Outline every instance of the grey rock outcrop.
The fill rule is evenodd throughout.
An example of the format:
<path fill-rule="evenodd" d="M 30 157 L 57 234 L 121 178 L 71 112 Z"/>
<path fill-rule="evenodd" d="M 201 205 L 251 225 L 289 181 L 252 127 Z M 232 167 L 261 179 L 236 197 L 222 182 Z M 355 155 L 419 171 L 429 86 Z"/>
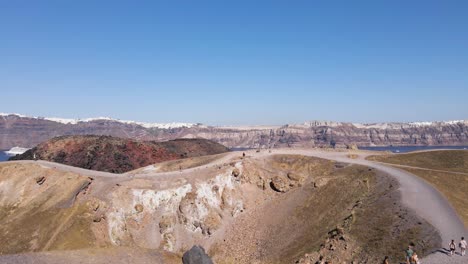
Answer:
<path fill-rule="evenodd" d="M 210 257 L 206 254 L 204 248 L 200 246 L 193 246 L 190 250 L 184 253 L 182 259 L 183 264 L 213 264 L 213 262 Z"/>

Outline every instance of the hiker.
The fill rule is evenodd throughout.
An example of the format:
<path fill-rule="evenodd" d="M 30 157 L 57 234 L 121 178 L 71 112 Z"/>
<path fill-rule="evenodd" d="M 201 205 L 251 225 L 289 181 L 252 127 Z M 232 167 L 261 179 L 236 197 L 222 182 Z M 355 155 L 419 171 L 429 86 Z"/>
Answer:
<path fill-rule="evenodd" d="M 412 256 L 412 262 L 415 264 L 420 264 L 419 258 L 418 257 L 415 251 Z"/>
<path fill-rule="evenodd" d="M 413 253 L 412 246 L 411 244 L 410 244 L 405 252 L 406 259 L 406 263 L 408 264 L 412 264 L 411 262 Z"/>
<path fill-rule="evenodd" d="M 382 263 L 383 264 L 389 264 L 389 257 L 387 256 L 386 255 Z"/>
<path fill-rule="evenodd" d="M 455 240 L 451 240 L 451 243 L 449 244 L 450 256 L 453 256 L 454 253 L 456 248 L 454 241 Z"/>
<path fill-rule="evenodd" d="M 465 239 L 463 238 L 465 237 L 461 237 L 461 241 L 459 243 L 460 250 L 461 252 L 461 256 L 464 256 L 466 253 L 467 243 Z"/>

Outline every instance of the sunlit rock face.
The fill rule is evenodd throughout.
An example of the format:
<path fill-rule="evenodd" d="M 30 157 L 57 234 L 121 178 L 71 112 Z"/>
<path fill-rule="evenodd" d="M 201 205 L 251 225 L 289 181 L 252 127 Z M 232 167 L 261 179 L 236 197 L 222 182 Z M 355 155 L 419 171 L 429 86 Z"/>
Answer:
<path fill-rule="evenodd" d="M 468 145 L 468 120 L 462 120 L 435 122 L 393 123 L 381 123 L 367 124 L 321 121 L 313 121 L 300 124 L 288 124 L 283 126 L 213 127 L 196 124 L 151 124 L 128 121 L 123 121 L 107 118 L 99 118 L 69 121 L 55 118 L 35 118 L 18 115 L 6 114 L 0 114 L 0 149 L 6 150 L 16 146 L 30 148 L 53 137 L 65 135 L 105 135 L 142 140 L 156 140 L 161 141 L 179 138 L 204 138 L 213 140 L 230 148 L 287 147 L 324 146 L 345 147 L 353 144 L 358 146 L 385 145 Z"/>

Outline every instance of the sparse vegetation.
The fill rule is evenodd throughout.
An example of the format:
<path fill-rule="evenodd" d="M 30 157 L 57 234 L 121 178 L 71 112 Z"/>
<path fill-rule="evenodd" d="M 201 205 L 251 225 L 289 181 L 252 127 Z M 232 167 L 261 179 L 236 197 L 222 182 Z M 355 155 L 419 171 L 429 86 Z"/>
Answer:
<path fill-rule="evenodd" d="M 443 170 L 457 172 L 468 173 L 468 151 L 462 150 L 442 150 L 440 151 L 435 151 L 417 152 L 402 154 L 395 154 L 377 155 L 368 157 L 369 160 L 416 167 L 438 170 Z"/>

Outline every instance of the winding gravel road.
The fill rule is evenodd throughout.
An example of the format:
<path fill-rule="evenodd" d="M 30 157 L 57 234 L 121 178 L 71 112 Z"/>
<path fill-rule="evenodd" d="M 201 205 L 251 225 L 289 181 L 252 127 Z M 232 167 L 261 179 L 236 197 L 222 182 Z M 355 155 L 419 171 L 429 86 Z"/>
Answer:
<path fill-rule="evenodd" d="M 395 178 L 400 184 L 400 189 L 402 196 L 402 203 L 431 224 L 439 231 L 443 242 L 443 246 L 447 247 L 451 239 L 459 240 L 461 236 L 468 237 L 468 233 L 463 223 L 453 208 L 445 198 L 434 188 L 426 182 L 418 177 L 404 170 L 381 163 L 366 160 L 365 158 L 371 154 L 364 152 L 356 152 L 359 156 L 354 159 L 348 157 L 349 152 L 342 152 L 302 149 L 276 149 L 271 152 L 263 151 L 259 153 L 252 151 L 246 151 L 247 154 L 254 157 L 263 157 L 276 154 L 296 154 L 310 156 L 342 162 L 363 165 L 374 168 L 378 170 L 386 173 Z M 117 174 L 93 171 L 45 161 L 15 161 L 13 162 L 32 163 L 39 164 L 43 166 L 76 173 L 92 177 L 118 177 L 123 179 L 143 177 L 168 177 L 176 175 L 188 175 L 198 168 L 192 168 L 175 172 L 151 173 L 147 173 L 143 175 L 129 173 L 121 174 Z M 438 251 L 428 256 L 422 260 L 422 264 L 446 264 L 444 263 L 464 264 L 468 264 L 468 256 L 462 257 L 458 255 L 451 257 L 447 256 L 443 248 Z M 202 166 L 217 166 L 222 164 L 233 158 L 241 156 L 241 152 L 232 152 L 217 160 Z"/>
<path fill-rule="evenodd" d="M 390 175 L 400 182 L 400 189 L 402 196 L 402 203 L 409 208 L 414 210 L 417 214 L 435 227 L 439 232 L 442 239 L 442 247 L 447 247 L 451 240 L 459 241 L 461 236 L 467 237 L 468 233 L 466 228 L 454 209 L 442 194 L 422 179 L 406 171 L 380 163 L 369 161 L 364 158 L 370 154 L 360 153 L 357 159 L 348 158 L 348 152 L 336 152 L 309 150 L 278 150 L 273 153 L 290 154 L 298 154 L 312 156 L 336 161 L 363 165 L 377 169 Z M 458 255 L 451 257 L 446 254 L 446 250 L 442 248 L 422 260 L 423 264 L 468 263 L 468 256 L 462 257 Z"/>

